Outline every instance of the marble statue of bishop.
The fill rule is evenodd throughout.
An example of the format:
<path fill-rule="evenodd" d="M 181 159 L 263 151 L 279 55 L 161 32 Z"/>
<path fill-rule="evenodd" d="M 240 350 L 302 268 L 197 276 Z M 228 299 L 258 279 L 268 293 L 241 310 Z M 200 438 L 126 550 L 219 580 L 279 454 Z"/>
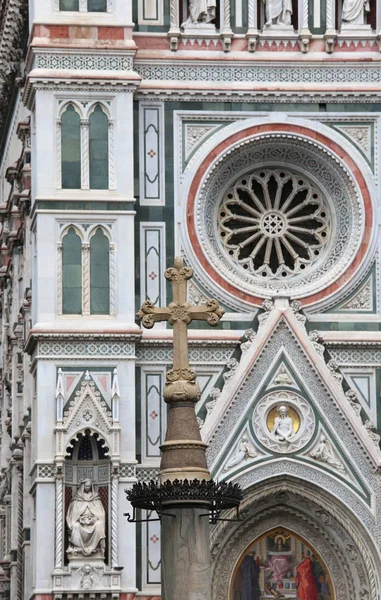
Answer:
<path fill-rule="evenodd" d="M 264 0 L 266 17 L 266 22 L 265 24 L 267 28 L 275 27 L 278 28 L 289 28 L 291 25 L 291 17 L 293 13 L 291 0 Z"/>
<path fill-rule="evenodd" d="M 370 11 L 370 0 L 344 0 L 342 10 L 342 25 L 365 25 L 365 13 Z"/>
<path fill-rule="evenodd" d="M 189 0 L 188 10 L 189 14 L 188 18 L 182 25 L 183 29 L 184 28 L 196 27 L 203 24 L 209 24 L 215 19 L 216 15 L 216 0 Z"/>
<path fill-rule="evenodd" d="M 69 547 L 67 551 L 69 557 L 73 556 L 78 557 L 87 557 L 99 553 L 103 558 L 105 546 L 105 512 L 99 496 L 94 489 L 91 479 L 85 479 L 80 485 L 69 506 L 66 519 L 69 532 Z"/>

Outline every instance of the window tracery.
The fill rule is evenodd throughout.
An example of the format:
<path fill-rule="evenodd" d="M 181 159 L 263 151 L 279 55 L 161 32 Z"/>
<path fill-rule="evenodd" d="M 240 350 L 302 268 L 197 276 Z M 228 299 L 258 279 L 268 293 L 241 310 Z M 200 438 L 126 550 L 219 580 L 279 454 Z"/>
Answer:
<path fill-rule="evenodd" d="M 57 156 L 57 187 L 64 189 L 94 189 L 105 190 L 114 188 L 114 146 L 113 123 L 110 117 L 110 112 L 104 103 L 97 101 L 89 105 L 85 102 L 70 101 L 64 104 L 60 109 L 57 121 L 57 142 L 56 146 Z"/>
<path fill-rule="evenodd" d="M 57 246 L 57 314 L 74 315 L 80 314 L 87 316 L 91 314 L 115 315 L 115 245 L 112 240 L 108 227 L 97 225 L 91 227 L 71 224 L 64 228 Z"/>
<path fill-rule="evenodd" d="M 107 12 L 107 0 L 59 0 L 59 11 L 85 12 Z"/>
<path fill-rule="evenodd" d="M 219 232 L 221 241 L 230 257 L 244 269 L 263 277 L 287 277 L 303 270 L 317 261 L 329 238 L 329 209 L 325 204 L 320 191 L 310 183 L 308 179 L 285 169 L 262 169 L 250 175 L 242 177 L 225 195 L 219 210 Z"/>

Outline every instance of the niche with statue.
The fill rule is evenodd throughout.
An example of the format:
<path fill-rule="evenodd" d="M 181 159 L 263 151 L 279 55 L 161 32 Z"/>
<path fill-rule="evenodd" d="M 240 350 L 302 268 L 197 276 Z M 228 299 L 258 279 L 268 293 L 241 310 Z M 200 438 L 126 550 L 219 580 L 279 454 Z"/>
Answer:
<path fill-rule="evenodd" d="M 65 563 L 85 564 L 108 563 L 109 517 L 109 498 L 110 464 L 107 447 L 104 440 L 90 430 L 86 430 L 69 449 L 65 462 L 64 476 L 65 492 L 64 506 L 65 522 Z"/>

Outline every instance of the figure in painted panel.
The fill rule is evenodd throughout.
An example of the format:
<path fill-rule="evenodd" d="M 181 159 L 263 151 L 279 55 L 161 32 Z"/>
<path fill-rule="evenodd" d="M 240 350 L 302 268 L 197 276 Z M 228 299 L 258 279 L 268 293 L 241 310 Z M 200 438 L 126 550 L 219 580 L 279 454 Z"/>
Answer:
<path fill-rule="evenodd" d="M 292 418 L 288 416 L 288 408 L 286 405 L 282 405 L 277 409 L 278 413 L 278 417 L 276 417 L 274 422 L 274 426 L 271 432 L 279 441 L 288 441 L 294 437 L 294 433 L 293 424 Z"/>
<path fill-rule="evenodd" d="M 200 24 L 206 24 L 210 23 L 215 19 L 216 15 L 216 0 L 189 0 L 188 10 L 189 14 L 188 18 L 182 25 L 182 27 L 191 27 L 196 26 Z"/>
<path fill-rule="evenodd" d="M 365 25 L 365 13 L 370 13 L 370 0 L 344 0 L 342 10 L 342 25 Z"/>
<path fill-rule="evenodd" d="M 105 511 L 99 495 L 95 491 L 91 479 L 87 479 L 82 482 L 72 500 L 69 507 L 66 519 L 69 532 L 69 542 L 68 555 L 78 556 L 79 555 L 88 556 L 93 555 L 99 552 L 102 557 L 104 556 L 105 542 Z"/>
<path fill-rule="evenodd" d="M 242 565 L 242 600 L 260 600 L 261 596 L 261 591 L 259 583 L 260 569 L 260 563 L 255 557 L 255 552 L 251 552 L 245 556 Z"/>
<path fill-rule="evenodd" d="M 318 596 L 316 582 L 314 577 L 313 562 L 310 555 L 303 557 L 302 561 L 296 566 L 295 582 L 297 587 L 297 596 L 299 600 L 318 600 Z"/>
<path fill-rule="evenodd" d="M 291 0 L 264 0 L 266 17 L 266 27 L 274 27 L 274 26 L 282 28 L 282 27 L 291 25 L 291 17 L 293 13 Z"/>

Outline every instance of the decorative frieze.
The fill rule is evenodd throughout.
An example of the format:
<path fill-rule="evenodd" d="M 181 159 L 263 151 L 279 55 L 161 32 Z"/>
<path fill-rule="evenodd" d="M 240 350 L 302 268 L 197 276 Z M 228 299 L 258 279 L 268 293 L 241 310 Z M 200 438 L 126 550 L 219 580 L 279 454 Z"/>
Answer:
<path fill-rule="evenodd" d="M 189 351 L 190 362 L 192 365 L 199 364 L 210 364 L 225 365 L 232 352 L 232 348 L 236 347 L 236 342 L 232 341 L 230 344 L 222 343 L 211 343 L 206 340 L 196 344 L 191 341 Z M 136 350 L 136 354 L 137 364 L 159 364 L 168 365 L 172 363 L 172 347 L 169 345 L 143 342 L 139 344 Z"/>
<path fill-rule="evenodd" d="M 73 340 L 67 341 L 42 341 L 38 343 L 37 356 L 46 360 L 55 360 L 68 357 L 73 359 L 90 357 L 95 358 L 111 358 L 113 359 L 118 358 L 122 359 L 129 358 L 134 358 L 135 348 L 135 344 L 127 341 L 119 341 L 103 339 L 99 340 Z"/>
<path fill-rule="evenodd" d="M 48 51 L 38 50 L 34 52 L 35 62 L 35 68 L 40 69 L 65 70 L 98 71 L 126 71 L 133 69 L 133 58 L 126 53 L 106 52 L 99 50 L 95 53 L 90 51 L 88 52 L 66 52 L 58 49 L 54 51 L 50 50 Z"/>
<path fill-rule="evenodd" d="M 369 344 L 359 345 L 358 344 L 354 345 L 339 346 L 332 343 L 327 344 L 330 354 L 339 366 L 353 366 L 376 367 L 381 367 L 381 351 L 378 346 L 378 344 L 373 345 Z"/>

